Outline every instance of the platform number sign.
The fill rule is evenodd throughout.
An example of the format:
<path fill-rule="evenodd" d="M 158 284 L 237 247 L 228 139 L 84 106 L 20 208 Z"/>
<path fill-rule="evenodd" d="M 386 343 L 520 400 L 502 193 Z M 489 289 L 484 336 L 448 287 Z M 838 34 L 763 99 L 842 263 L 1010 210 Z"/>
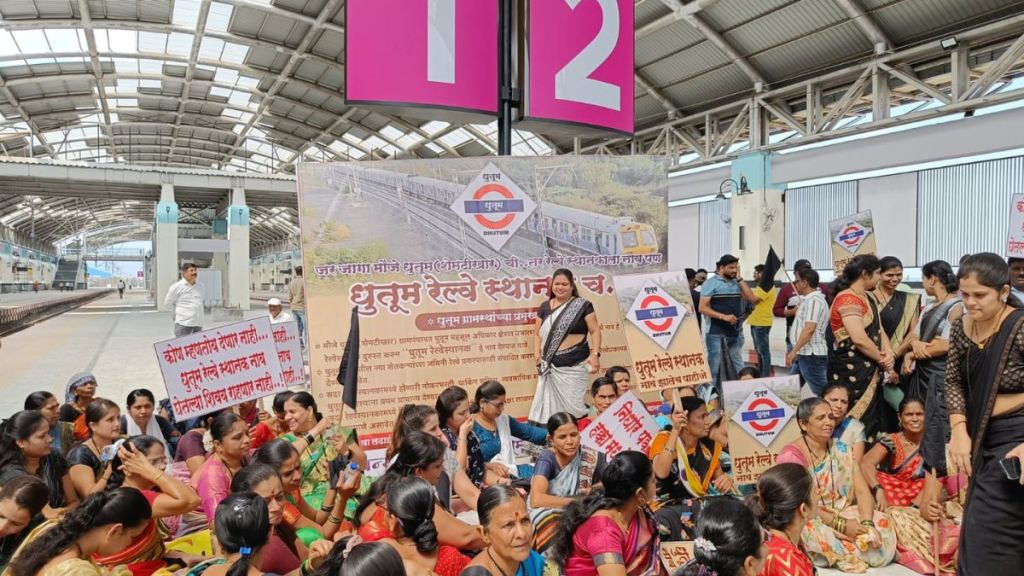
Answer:
<path fill-rule="evenodd" d="M 426 107 L 443 109 L 429 114 L 434 119 L 497 113 L 498 91 L 498 0 L 348 0 L 346 7 L 345 99 L 349 103 L 387 107 L 414 116 L 408 109 Z M 634 37 L 634 0 L 531 0 L 526 4 L 527 55 L 524 70 L 524 117 L 530 122 L 553 122 L 606 131 L 632 134 L 635 84 L 633 73 Z"/>

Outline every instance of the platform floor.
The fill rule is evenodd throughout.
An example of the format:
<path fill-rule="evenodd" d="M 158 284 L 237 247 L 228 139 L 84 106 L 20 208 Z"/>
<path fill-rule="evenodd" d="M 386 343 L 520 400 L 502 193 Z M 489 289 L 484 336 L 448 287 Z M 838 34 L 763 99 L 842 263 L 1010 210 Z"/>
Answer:
<path fill-rule="evenodd" d="M 58 290 L 42 290 L 37 293 L 31 291 L 27 292 L 8 293 L 0 294 L 0 308 L 8 308 L 41 303 L 54 300 L 59 300 L 70 296 L 83 294 L 89 292 L 89 290 L 79 290 L 62 292 Z M 140 294 L 143 292 L 138 290 Z"/>

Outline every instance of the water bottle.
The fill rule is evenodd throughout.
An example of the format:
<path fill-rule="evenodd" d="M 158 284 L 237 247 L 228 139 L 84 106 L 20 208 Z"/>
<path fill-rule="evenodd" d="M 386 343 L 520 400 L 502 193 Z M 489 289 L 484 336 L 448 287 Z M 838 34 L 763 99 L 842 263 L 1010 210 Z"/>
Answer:
<path fill-rule="evenodd" d="M 358 474 L 358 465 L 354 462 L 349 464 L 347 468 L 344 470 L 343 475 L 342 486 L 348 486 L 351 482 Z"/>

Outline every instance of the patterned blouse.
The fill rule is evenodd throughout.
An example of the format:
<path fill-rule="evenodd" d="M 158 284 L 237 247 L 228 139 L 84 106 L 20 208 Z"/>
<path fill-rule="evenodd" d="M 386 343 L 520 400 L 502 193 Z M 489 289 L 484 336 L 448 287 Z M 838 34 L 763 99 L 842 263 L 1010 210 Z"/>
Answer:
<path fill-rule="evenodd" d="M 949 414 L 966 415 L 969 389 L 977 375 L 983 357 L 986 353 L 964 332 L 963 317 L 953 324 L 950 339 L 950 347 L 947 359 L 946 382 L 945 389 Z M 1024 330 L 1019 329 L 1013 337 L 1010 353 L 998 382 L 998 393 L 1004 394 L 1017 393 L 1024 393 Z M 989 342 L 994 343 L 995 336 Z"/>

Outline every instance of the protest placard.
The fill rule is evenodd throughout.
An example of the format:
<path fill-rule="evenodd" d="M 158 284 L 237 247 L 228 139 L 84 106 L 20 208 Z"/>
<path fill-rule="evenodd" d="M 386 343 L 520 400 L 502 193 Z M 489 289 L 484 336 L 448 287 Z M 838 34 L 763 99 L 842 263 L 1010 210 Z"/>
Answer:
<path fill-rule="evenodd" d="M 274 341 L 282 370 L 282 377 L 286 385 L 298 384 L 305 381 L 305 374 L 302 351 L 297 321 L 293 320 L 272 325 Z"/>
<path fill-rule="evenodd" d="M 693 558 L 693 549 L 694 543 L 691 541 L 681 541 L 679 542 L 665 542 L 661 543 L 659 552 L 661 560 L 668 574 L 673 574 Z"/>
<path fill-rule="evenodd" d="M 710 381 L 711 377 L 686 276 L 678 271 L 664 273 L 615 276 L 613 280 L 617 300 L 623 319 L 623 328 L 634 369 L 634 386 L 647 401 L 661 399 L 656 393 L 662 390 L 684 386 L 693 386 Z"/>
<path fill-rule="evenodd" d="M 1024 194 L 1014 194 L 1011 198 L 1011 205 L 1010 209 L 1006 253 L 1006 257 L 1020 258 L 1024 258 Z"/>
<path fill-rule="evenodd" d="M 799 429 L 795 420 L 796 409 L 800 401 L 799 375 L 786 376 L 723 382 L 723 404 L 725 415 L 728 419 L 729 449 L 733 465 L 733 477 L 737 485 L 754 484 L 762 473 L 774 464 L 781 448 L 799 437 Z"/>
<path fill-rule="evenodd" d="M 841 274 L 847 263 L 856 256 L 864 254 L 877 254 L 877 248 L 871 211 L 867 210 L 829 222 L 829 229 L 833 259 L 833 268 L 837 276 Z"/>
<path fill-rule="evenodd" d="M 283 391 L 286 387 L 270 323 L 268 317 L 260 317 L 156 343 L 154 346 L 168 395 L 176 418 L 182 420 Z"/>
<path fill-rule="evenodd" d="M 656 422 L 647 411 L 643 401 L 629 390 L 621 396 L 602 414 L 583 431 L 582 445 L 604 453 L 609 460 L 623 450 L 637 450 L 646 453 L 651 442 L 658 431 Z"/>

